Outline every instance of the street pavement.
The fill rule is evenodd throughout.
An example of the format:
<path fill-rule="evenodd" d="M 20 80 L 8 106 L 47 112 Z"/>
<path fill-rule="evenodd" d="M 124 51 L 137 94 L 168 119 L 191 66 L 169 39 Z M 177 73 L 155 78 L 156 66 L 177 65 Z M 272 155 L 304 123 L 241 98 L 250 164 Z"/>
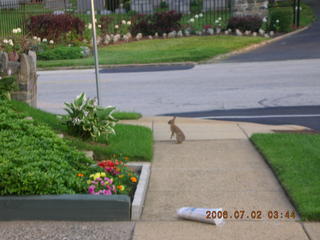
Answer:
<path fill-rule="evenodd" d="M 233 121 L 248 122 L 252 122 L 266 124 L 278 125 L 287 124 L 301 125 L 315 130 L 320 131 L 320 106 L 296 106 L 292 107 L 269 107 L 263 108 L 243 109 L 221 110 L 202 111 L 196 112 L 174 113 L 169 113 L 164 115 L 171 116 L 190 117 L 195 118 L 212 119 Z"/>
<path fill-rule="evenodd" d="M 109 73 L 101 74 L 101 93 L 102 105 L 113 105 L 123 111 L 136 111 L 148 116 L 170 113 L 192 112 L 199 111 L 237 109 L 260 108 L 280 106 L 315 106 L 320 104 L 320 59 L 304 60 L 280 61 L 242 63 L 225 63 L 206 65 L 197 65 L 191 69 L 174 71 Z M 92 97 L 96 95 L 94 70 L 70 70 L 68 71 L 47 71 L 39 72 L 38 89 L 38 106 L 42 109 L 57 113 L 63 113 L 63 103 L 72 100 L 82 91 Z"/>

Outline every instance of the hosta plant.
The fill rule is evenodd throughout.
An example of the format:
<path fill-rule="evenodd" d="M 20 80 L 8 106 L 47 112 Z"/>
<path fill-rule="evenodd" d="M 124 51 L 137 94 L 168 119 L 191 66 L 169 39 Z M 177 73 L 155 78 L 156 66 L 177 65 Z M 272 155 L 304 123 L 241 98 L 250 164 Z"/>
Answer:
<path fill-rule="evenodd" d="M 97 106 L 95 99 L 91 99 L 86 97 L 85 93 L 81 93 L 72 103 L 65 103 L 67 115 L 62 118 L 66 124 L 68 128 L 72 133 L 81 137 L 85 139 L 90 138 L 97 140 L 102 138 L 107 142 L 109 134 L 115 134 L 114 127 L 117 121 L 112 115 L 116 107 L 109 107 L 105 108 L 103 107 Z"/>

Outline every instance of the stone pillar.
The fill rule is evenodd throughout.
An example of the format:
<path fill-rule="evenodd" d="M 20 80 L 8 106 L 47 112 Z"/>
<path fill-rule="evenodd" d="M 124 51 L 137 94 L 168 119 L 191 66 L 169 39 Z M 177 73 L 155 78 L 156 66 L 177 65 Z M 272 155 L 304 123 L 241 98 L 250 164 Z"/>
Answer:
<path fill-rule="evenodd" d="M 8 69 L 10 68 L 12 74 L 16 74 L 17 78 L 18 90 L 11 94 L 12 99 L 25 102 L 34 107 L 38 106 L 37 105 L 37 82 L 36 63 L 34 60 L 34 56 L 30 56 L 26 54 L 20 54 L 20 62 L 8 62 Z"/>
<path fill-rule="evenodd" d="M 257 15 L 263 17 L 267 16 L 268 12 L 268 0 L 234 0 L 234 16 L 240 16 L 253 15 Z"/>

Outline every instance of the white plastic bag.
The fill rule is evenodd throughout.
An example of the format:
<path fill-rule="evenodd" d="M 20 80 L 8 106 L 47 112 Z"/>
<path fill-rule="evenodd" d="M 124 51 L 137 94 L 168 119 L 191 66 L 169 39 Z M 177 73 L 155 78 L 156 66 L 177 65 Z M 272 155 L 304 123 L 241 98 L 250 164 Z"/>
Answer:
<path fill-rule="evenodd" d="M 177 210 L 177 214 L 180 218 L 197 221 L 205 223 L 208 223 L 216 225 L 222 225 L 225 223 L 223 218 L 217 218 L 219 217 L 213 218 L 211 213 L 215 211 L 217 214 L 220 210 L 221 212 L 224 211 L 220 208 L 215 209 L 201 208 L 183 207 Z"/>

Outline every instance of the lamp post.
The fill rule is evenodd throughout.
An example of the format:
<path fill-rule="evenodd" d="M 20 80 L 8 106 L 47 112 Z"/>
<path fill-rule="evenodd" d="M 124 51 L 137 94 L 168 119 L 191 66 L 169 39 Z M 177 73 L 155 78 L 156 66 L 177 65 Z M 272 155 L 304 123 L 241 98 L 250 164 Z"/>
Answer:
<path fill-rule="evenodd" d="M 99 106 L 101 104 L 100 97 L 100 91 L 99 82 L 100 78 L 99 71 L 99 64 L 98 53 L 96 33 L 96 24 L 95 11 L 94 0 L 91 0 L 91 8 L 92 26 L 93 44 L 94 53 L 95 63 L 95 72 L 96 84 L 97 98 L 97 102 Z"/>

